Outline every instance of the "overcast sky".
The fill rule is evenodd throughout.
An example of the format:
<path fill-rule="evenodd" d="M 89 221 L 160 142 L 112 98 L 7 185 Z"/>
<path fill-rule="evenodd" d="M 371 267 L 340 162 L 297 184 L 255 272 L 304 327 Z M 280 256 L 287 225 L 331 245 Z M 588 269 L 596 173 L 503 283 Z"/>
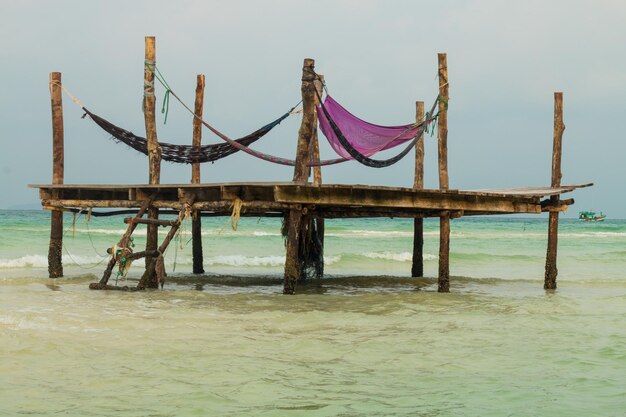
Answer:
<path fill-rule="evenodd" d="M 626 2 L 620 1 L 307 1 L 0 1 L 0 139 L 0 209 L 39 202 L 36 190 L 25 188 L 28 183 L 51 183 L 51 128 L 48 78 L 51 71 L 62 71 L 64 85 L 92 111 L 138 134 L 145 135 L 141 107 L 143 81 L 144 35 L 157 36 L 157 64 L 175 91 L 192 104 L 197 73 L 206 74 L 205 119 L 232 137 L 240 137 L 276 118 L 299 100 L 302 59 L 315 58 L 317 71 L 325 75 L 331 95 L 356 115 L 377 124 L 401 124 L 413 121 L 416 99 L 431 103 L 437 93 L 437 52 L 447 52 L 450 84 L 449 131 L 449 187 L 461 189 L 516 187 L 550 184 L 554 91 L 564 91 L 563 184 L 595 182 L 596 186 L 573 193 L 577 203 L 567 215 L 571 216 L 584 209 L 604 210 L 613 218 L 626 218 L 624 183 L 626 163 Z M 114 142 L 65 97 L 65 183 L 147 183 L 147 157 Z M 269 164 L 242 153 L 202 167 L 202 181 L 291 180 L 293 168 Z M 325 183 L 357 183 L 412 186 L 413 160 L 409 156 L 400 163 L 385 169 L 368 168 L 353 162 L 322 169 Z M 293 159 L 300 120 L 297 115 L 282 124 L 253 147 Z M 159 113 L 158 135 L 162 141 L 190 144 L 193 119 L 173 101 L 166 126 Z M 437 187 L 436 138 L 426 137 L 426 187 Z M 161 182 L 182 183 L 190 181 L 190 167 L 163 163 Z M 322 158 L 336 156 L 322 137 Z M 216 143 L 220 140 L 205 131 L 202 143 Z M 164 90 L 157 88 L 158 107 Z"/>

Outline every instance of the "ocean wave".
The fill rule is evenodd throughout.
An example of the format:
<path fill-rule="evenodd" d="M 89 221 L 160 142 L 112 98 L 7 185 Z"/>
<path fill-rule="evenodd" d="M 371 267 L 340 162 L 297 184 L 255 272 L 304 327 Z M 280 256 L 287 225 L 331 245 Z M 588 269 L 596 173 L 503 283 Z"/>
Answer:
<path fill-rule="evenodd" d="M 204 265 L 215 266 L 250 266 L 273 267 L 283 266 L 285 262 L 285 255 L 254 256 L 236 255 L 221 255 L 219 256 L 209 257 L 204 260 Z M 341 256 L 324 256 L 324 263 L 327 265 L 331 265 L 341 261 Z"/>
<path fill-rule="evenodd" d="M 331 237 L 345 238 L 362 237 L 413 237 L 413 231 L 388 231 L 366 230 L 349 230 L 344 232 L 326 232 L 324 236 Z M 426 232 L 425 235 L 436 233 L 438 236 L 438 232 Z"/>
<path fill-rule="evenodd" d="M 374 259 L 391 260 L 401 262 L 412 262 L 412 252 L 403 252 L 397 253 L 386 251 L 383 252 L 366 252 L 361 255 L 367 258 Z M 438 258 L 436 255 L 429 254 L 425 253 L 427 254 L 423 254 L 423 260 L 434 260 Z"/>
<path fill-rule="evenodd" d="M 25 255 L 17 258 L 0 259 L 0 269 L 25 268 L 47 268 L 48 264 L 48 259 L 46 256 L 38 255 Z M 71 257 L 63 254 L 62 259 L 63 265 L 68 265 L 83 266 L 88 265 L 90 266 L 101 262 L 103 258 L 98 256 L 88 256 L 72 255 Z"/>

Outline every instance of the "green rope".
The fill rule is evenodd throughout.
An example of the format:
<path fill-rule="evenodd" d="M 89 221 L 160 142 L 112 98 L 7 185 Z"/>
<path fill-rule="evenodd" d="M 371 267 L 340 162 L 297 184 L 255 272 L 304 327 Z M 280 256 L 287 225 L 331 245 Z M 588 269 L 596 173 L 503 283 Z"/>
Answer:
<path fill-rule="evenodd" d="M 444 109 L 442 110 L 448 110 L 448 100 L 445 100 L 439 96 L 438 96 L 437 100 L 442 103 L 444 104 Z"/>
<path fill-rule="evenodd" d="M 156 65 L 157 64 L 145 62 L 145 66 L 152 72 L 154 76 L 165 89 L 166 90 L 164 96 L 162 106 L 161 113 L 165 115 L 164 118 L 164 124 L 166 124 L 169 111 L 170 98 L 170 94 L 172 91 L 169 85 L 165 80 L 165 79 Z"/>
<path fill-rule="evenodd" d="M 166 124 L 169 110 L 169 102 L 170 94 L 171 90 L 167 89 L 165 93 L 163 101 L 163 103 L 161 111 L 162 114 L 165 114 L 164 119 L 164 124 Z"/>

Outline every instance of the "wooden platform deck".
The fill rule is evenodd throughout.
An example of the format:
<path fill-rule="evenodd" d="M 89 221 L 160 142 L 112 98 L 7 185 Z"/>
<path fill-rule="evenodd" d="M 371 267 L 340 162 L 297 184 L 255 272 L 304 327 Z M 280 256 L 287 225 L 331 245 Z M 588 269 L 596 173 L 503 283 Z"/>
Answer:
<path fill-rule="evenodd" d="M 194 197 L 193 209 L 209 215 L 231 215 L 233 202 L 238 199 L 243 202 L 242 215 L 271 217 L 283 215 L 293 208 L 306 208 L 309 213 L 324 218 L 395 217 L 439 217 L 444 212 L 449 212 L 453 218 L 468 215 L 529 213 L 535 214 L 547 211 L 564 211 L 573 200 L 560 200 L 556 203 L 543 198 L 566 193 L 593 184 L 575 184 L 556 187 L 532 187 L 512 189 L 478 190 L 447 190 L 431 189 L 415 190 L 410 188 L 375 186 L 326 184 L 322 185 L 300 184 L 292 182 L 272 182 L 242 183 L 227 183 L 179 184 L 150 185 L 146 184 L 115 185 L 65 184 L 33 184 L 28 187 L 39 189 L 42 206 L 49 209 L 64 209 L 113 208 L 128 209 L 139 208 L 148 197 L 156 193 L 152 206 L 156 208 L 180 210 L 186 198 Z"/>

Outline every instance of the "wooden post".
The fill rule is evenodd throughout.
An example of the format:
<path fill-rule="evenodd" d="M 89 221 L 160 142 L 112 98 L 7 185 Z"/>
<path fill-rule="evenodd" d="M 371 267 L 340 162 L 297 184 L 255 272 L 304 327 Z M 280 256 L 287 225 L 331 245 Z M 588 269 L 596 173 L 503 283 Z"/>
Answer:
<path fill-rule="evenodd" d="M 314 59 L 304 59 L 301 90 L 303 101 L 303 110 L 301 126 L 298 133 L 298 139 L 296 161 L 294 172 L 293 181 L 304 184 L 308 180 L 310 173 L 310 167 L 307 165 L 310 159 L 310 145 L 316 126 L 315 100 L 316 98 L 314 80 L 315 80 L 314 65 Z"/>
<path fill-rule="evenodd" d="M 64 129 L 62 99 L 62 81 L 60 72 L 50 72 L 49 84 L 51 100 L 53 144 L 53 159 L 52 184 L 63 184 L 64 180 Z M 63 212 L 55 210 L 51 212 L 51 226 L 48 259 L 48 269 L 50 278 L 57 278 L 63 276 L 62 256 L 63 234 Z"/>
<path fill-rule="evenodd" d="M 319 141 L 317 125 L 318 119 L 317 111 L 315 111 L 314 116 L 315 117 L 311 145 L 311 160 L 316 161 L 320 161 Z M 323 91 L 324 76 L 318 73 L 318 77 L 314 81 L 314 85 L 316 92 L 314 99 L 315 109 L 321 104 L 317 96 L 322 97 Z M 322 179 L 321 166 L 313 166 L 313 185 L 322 185 Z"/>
<path fill-rule="evenodd" d="M 306 183 L 310 174 L 310 169 L 307 165 L 310 159 L 311 142 L 316 125 L 315 104 L 315 85 L 314 60 L 307 58 L 303 62 L 301 91 L 303 102 L 303 112 L 301 126 L 299 130 L 296 158 L 293 181 L 302 184 Z M 284 276 L 284 294 L 294 294 L 297 282 L 301 278 L 303 262 L 300 249 L 302 234 L 302 209 L 292 207 L 286 220 L 287 224 L 286 256 Z"/>
<path fill-rule="evenodd" d="M 305 260 L 301 278 L 308 278 L 307 274 L 311 274 L 316 278 L 322 278 L 324 270 L 324 219 L 316 216 L 304 216 L 302 223 L 301 233 L 303 233 L 303 238 L 301 241 L 301 255 Z M 320 161 L 318 130 L 318 115 L 316 110 L 314 114 L 314 126 L 310 146 L 311 161 Z M 314 85 L 316 92 L 314 99 L 316 109 L 320 103 L 319 98 L 323 93 L 323 84 L 324 76 L 319 74 L 314 81 Z M 312 166 L 313 174 L 313 185 L 318 186 L 322 184 L 321 166 Z"/>
<path fill-rule="evenodd" d="M 201 212 L 195 209 L 192 213 L 192 239 L 193 271 L 194 274 L 201 274 L 205 272 L 203 266 L 203 254 L 201 234 Z M 203 114 L 203 106 L 205 82 L 205 76 L 202 74 L 197 74 L 197 80 L 195 98 L 195 106 L 194 111 L 200 118 L 193 117 L 193 140 L 192 144 L 195 146 L 201 146 L 202 125 L 200 119 Z M 192 166 L 192 173 L 191 184 L 197 184 L 201 182 L 200 171 L 200 164 L 195 162 Z"/>
<path fill-rule="evenodd" d="M 297 282 L 300 276 L 301 270 L 301 261 L 299 255 L 299 244 L 302 218 L 301 209 L 291 209 L 289 212 L 289 216 L 286 220 L 288 221 L 288 229 L 286 245 L 286 255 L 284 277 L 284 285 L 283 294 L 294 294 L 296 289 Z"/>
<path fill-rule="evenodd" d="M 562 174 L 561 171 L 561 160 L 562 138 L 565 127 L 563 120 L 563 92 L 554 92 L 554 120 L 553 143 L 552 166 L 551 187 L 555 188 L 560 186 Z M 549 219 L 548 242 L 545 267 L 545 274 L 544 289 L 556 289 L 557 285 L 556 281 L 558 273 L 557 266 L 558 221 L 560 214 L 556 211 L 549 212 Z M 555 195 L 550 198 L 555 204 L 559 201 L 560 195 Z"/>
<path fill-rule="evenodd" d="M 411 277 L 423 277 L 423 217 L 414 218 L 414 230 L 413 249 Z M 415 172 L 413 190 L 424 189 L 424 134 L 422 133 L 417 142 L 415 148 Z M 416 122 L 421 122 L 424 118 L 424 101 L 416 101 Z"/>
<path fill-rule="evenodd" d="M 158 142 L 156 127 L 156 120 L 155 105 L 156 101 L 154 83 L 154 67 L 156 63 L 155 36 L 146 36 L 145 41 L 144 89 L 144 117 L 146 133 L 149 163 L 149 184 L 160 184 L 160 170 L 161 154 Z M 158 225 L 147 225 L 146 251 L 157 250 L 158 240 Z M 154 208 L 148 208 L 148 218 L 158 219 L 158 209 Z M 146 266 L 150 265 L 152 258 L 146 257 Z"/>
<path fill-rule="evenodd" d="M 440 100 L 439 105 L 438 128 L 438 153 L 439 181 L 440 189 L 445 190 L 449 189 L 447 155 L 447 104 L 449 96 L 448 74 L 447 65 L 447 55 L 444 53 L 438 53 L 439 92 Z M 440 236 L 439 259 L 438 288 L 438 292 L 449 292 L 449 256 L 450 234 L 450 217 L 448 211 L 440 217 Z"/>

